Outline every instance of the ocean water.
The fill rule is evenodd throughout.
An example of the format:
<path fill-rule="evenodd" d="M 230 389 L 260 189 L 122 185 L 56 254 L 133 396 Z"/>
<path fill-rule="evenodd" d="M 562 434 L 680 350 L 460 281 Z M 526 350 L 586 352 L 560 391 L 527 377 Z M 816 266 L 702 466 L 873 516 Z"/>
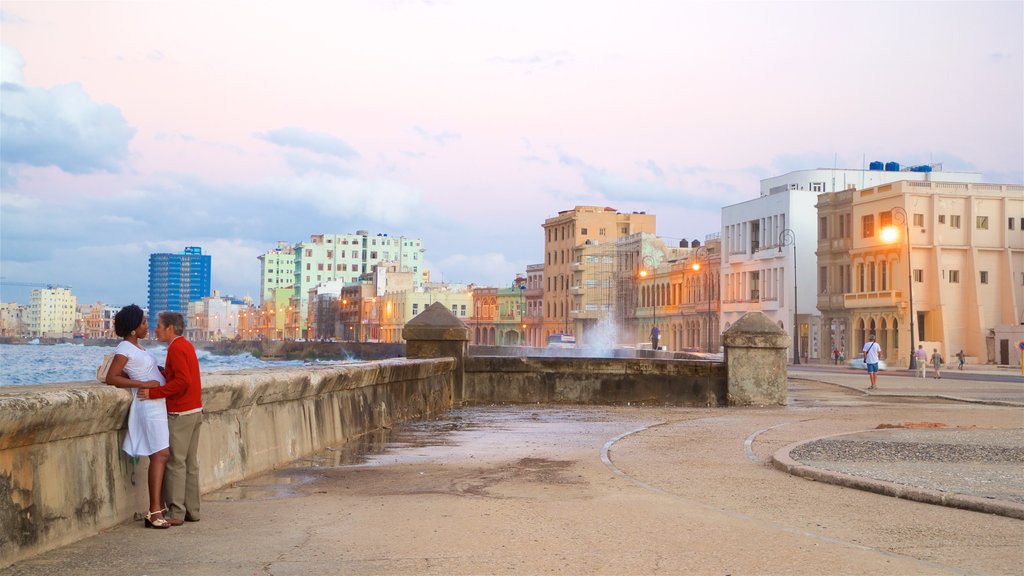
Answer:
<path fill-rule="evenodd" d="M 114 351 L 114 347 L 98 346 L 87 346 L 79 344 L 58 344 L 54 345 L 22 344 L 14 345 L 0 344 L 0 386 L 9 386 L 66 382 L 94 381 L 96 369 L 105 355 Z M 303 361 L 264 361 L 246 353 L 228 356 L 213 355 L 203 350 L 197 350 L 201 372 L 210 372 L 279 366 L 301 366 Z M 151 344 L 145 347 L 157 358 L 158 364 L 163 365 L 166 357 L 166 345 Z"/>

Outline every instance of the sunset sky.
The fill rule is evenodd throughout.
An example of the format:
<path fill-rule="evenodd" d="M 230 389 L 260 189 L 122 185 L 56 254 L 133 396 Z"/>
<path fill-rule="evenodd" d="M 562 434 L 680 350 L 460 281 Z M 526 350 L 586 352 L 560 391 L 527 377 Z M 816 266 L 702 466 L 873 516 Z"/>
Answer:
<path fill-rule="evenodd" d="M 657 214 L 658 233 L 671 240 L 700 238 L 719 230 L 721 207 L 758 197 L 760 179 L 811 167 L 859 168 L 872 160 L 943 164 L 945 170 L 980 172 L 986 182 L 1024 184 L 1024 2 L 605 2 L 597 1 L 81 2 L 4 2 L 0 13 L 2 69 L 0 156 L 0 273 L 6 282 L 69 284 L 81 303 L 146 304 L 148 254 L 199 246 L 213 258 L 213 287 L 225 294 L 259 297 L 259 256 L 282 240 L 297 244 L 314 234 L 368 231 L 422 238 L 433 280 L 505 286 L 529 264 L 543 262 L 543 220 L 580 204 Z M 30 287 L 0 286 L 0 300 L 27 303 Z"/>

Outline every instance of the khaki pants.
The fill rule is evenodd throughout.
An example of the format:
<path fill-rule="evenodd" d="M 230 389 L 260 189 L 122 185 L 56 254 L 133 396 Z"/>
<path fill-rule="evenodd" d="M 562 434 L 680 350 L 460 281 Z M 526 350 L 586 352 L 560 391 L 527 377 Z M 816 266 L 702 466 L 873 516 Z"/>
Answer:
<path fill-rule="evenodd" d="M 202 412 L 183 415 L 168 414 L 168 422 L 170 437 L 170 457 L 167 464 L 164 485 L 164 494 L 171 518 L 183 519 L 187 513 L 189 519 L 197 521 L 200 517 L 200 494 L 198 478 L 198 446 L 203 416 Z"/>
<path fill-rule="evenodd" d="M 926 378 L 928 360 L 924 359 L 916 358 L 917 365 L 921 378 Z"/>

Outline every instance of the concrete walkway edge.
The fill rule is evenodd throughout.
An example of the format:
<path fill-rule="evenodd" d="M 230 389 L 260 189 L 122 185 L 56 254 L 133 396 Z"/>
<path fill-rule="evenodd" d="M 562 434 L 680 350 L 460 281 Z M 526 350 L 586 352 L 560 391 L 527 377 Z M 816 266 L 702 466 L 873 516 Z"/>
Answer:
<path fill-rule="evenodd" d="M 803 445 L 820 440 L 832 439 L 846 435 L 874 431 L 871 429 L 835 435 L 829 435 L 797 442 L 780 449 L 773 454 L 771 460 L 774 467 L 789 474 L 831 484 L 929 504 L 939 505 L 998 515 L 1024 520 L 1024 505 L 1004 501 L 973 497 L 966 495 L 904 485 L 877 479 L 852 475 L 806 465 L 794 460 L 790 455 L 791 451 Z"/>
<path fill-rule="evenodd" d="M 922 398 L 943 400 L 975 404 L 1011 407 L 1024 407 L 1024 403 L 1006 400 L 988 400 L 937 394 L 907 394 L 883 392 L 884 393 L 875 393 L 864 388 L 837 382 L 826 381 L 819 379 L 807 377 L 790 375 L 787 380 L 829 384 L 853 391 L 859 392 L 865 395 L 870 395 L 891 398 Z"/>

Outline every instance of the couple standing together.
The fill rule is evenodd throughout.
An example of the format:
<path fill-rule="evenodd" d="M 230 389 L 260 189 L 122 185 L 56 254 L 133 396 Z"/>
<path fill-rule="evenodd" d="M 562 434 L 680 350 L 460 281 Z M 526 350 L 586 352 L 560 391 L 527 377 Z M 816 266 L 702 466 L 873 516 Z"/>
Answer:
<path fill-rule="evenodd" d="M 116 348 L 105 382 L 116 387 L 130 389 L 133 396 L 123 448 L 129 456 L 147 456 L 151 459 L 148 474 L 149 504 L 145 525 L 152 528 L 165 528 L 200 519 L 200 496 L 198 480 L 198 444 L 202 419 L 201 383 L 197 356 L 193 345 L 183 337 L 184 320 L 181 314 L 170 312 L 159 312 L 155 333 L 158 340 L 167 344 L 166 367 L 159 367 L 155 358 L 139 344 L 148 334 L 148 324 L 142 309 L 133 304 L 120 310 L 114 317 L 115 333 L 124 339 Z"/>

